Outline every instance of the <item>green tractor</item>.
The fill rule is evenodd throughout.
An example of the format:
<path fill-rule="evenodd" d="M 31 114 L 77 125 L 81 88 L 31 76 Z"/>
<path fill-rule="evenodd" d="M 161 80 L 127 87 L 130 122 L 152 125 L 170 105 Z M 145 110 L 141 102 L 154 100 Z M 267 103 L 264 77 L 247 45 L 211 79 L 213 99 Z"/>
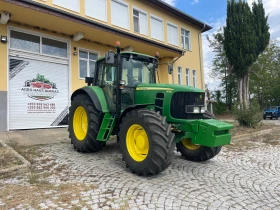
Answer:
<path fill-rule="evenodd" d="M 69 132 L 72 144 L 78 152 L 96 152 L 105 146 L 111 135 L 116 135 L 122 158 L 132 173 L 145 176 L 158 174 L 169 166 L 174 156 L 175 147 L 189 161 L 205 161 L 211 159 L 219 153 L 222 146 L 230 143 L 231 135 L 229 131 L 234 126 L 213 119 L 211 114 L 205 111 L 205 91 L 188 86 L 169 84 L 156 84 L 156 78 L 158 63 L 158 53 L 155 57 L 133 52 L 121 52 L 119 43 L 117 41 L 117 53 L 110 51 L 96 62 L 94 77 L 86 77 L 87 86 L 77 90 L 71 95 L 71 106 L 69 110 Z"/>

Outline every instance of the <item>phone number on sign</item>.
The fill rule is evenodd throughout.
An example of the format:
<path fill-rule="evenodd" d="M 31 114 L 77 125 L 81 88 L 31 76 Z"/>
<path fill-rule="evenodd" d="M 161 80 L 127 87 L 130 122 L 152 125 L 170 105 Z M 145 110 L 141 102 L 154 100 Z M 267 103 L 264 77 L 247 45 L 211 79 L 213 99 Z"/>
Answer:
<path fill-rule="evenodd" d="M 28 110 L 27 109 L 28 113 L 55 113 L 56 105 L 55 103 L 28 103 L 28 108 L 27 106 Z"/>

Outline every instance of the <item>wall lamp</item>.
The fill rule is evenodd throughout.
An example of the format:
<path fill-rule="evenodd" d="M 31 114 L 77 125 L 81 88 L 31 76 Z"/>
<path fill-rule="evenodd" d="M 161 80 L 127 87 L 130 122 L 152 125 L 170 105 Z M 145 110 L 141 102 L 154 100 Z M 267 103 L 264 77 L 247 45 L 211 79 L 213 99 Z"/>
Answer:
<path fill-rule="evenodd" d="M 84 38 L 84 33 L 82 32 L 79 32 L 75 33 L 73 37 L 73 41 L 79 41 Z"/>
<path fill-rule="evenodd" d="M 1 36 L 1 42 L 3 43 L 7 43 L 7 36 Z"/>
<path fill-rule="evenodd" d="M 5 11 L 2 11 L 0 15 L 0 24 L 5 24 L 3 25 L 7 24 L 7 23 L 9 20 L 11 15 L 9 15 L 11 14 Z"/>
<path fill-rule="evenodd" d="M 77 50 L 77 48 L 75 46 L 74 49 L 73 55 L 76 56 L 78 55 Z"/>

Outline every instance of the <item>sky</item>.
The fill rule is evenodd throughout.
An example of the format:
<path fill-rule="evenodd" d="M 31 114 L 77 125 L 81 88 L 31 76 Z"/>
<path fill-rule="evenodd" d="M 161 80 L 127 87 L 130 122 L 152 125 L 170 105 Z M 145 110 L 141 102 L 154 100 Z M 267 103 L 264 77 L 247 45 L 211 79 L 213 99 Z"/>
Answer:
<path fill-rule="evenodd" d="M 213 29 L 207 32 L 203 33 L 203 44 L 204 62 L 205 78 L 205 82 L 210 90 L 218 89 L 219 80 L 210 77 L 209 73 L 210 73 L 212 61 L 214 56 L 214 54 L 209 46 L 209 42 L 205 39 L 208 34 L 210 36 L 214 33 L 221 27 L 225 26 L 226 20 L 226 14 L 227 0 L 162 0 L 169 4 L 201 21 L 206 23 L 213 27 Z M 271 39 L 276 39 L 280 41 L 280 0 L 263 0 L 264 7 L 267 15 L 269 16 L 268 21 L 270 28 Z M 245 0 L 251 5 L 254 0 Z"/>

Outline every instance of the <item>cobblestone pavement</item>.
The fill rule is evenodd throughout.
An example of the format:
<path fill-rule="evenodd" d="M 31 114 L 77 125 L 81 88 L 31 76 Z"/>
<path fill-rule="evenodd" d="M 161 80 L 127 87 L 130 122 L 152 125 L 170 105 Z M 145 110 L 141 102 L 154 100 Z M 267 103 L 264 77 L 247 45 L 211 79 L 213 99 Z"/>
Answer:
<path fill-rule="evenodd" d="M 238 143 L 231 146 L 223 147 L 222 151 L 216 158 L 204 163 L 195 163 L 184 160 L 177 152 L 176 157 L 169 168 L 159 175 L 151 177 L 140 177 L 130 173 L 122 161 L 115 142 L 109 142 L 103 150 L 97 153 L 89 154 L 77 153 L 70 144 L 64 143 L 39 147 L 38 152 L 39 157 L 33 163 L 36 172 L 41 173 L 50 173 L 43 177 L 45 182 L 57 187 L 63 184 L 74 184 L 81 183 L 80 188 L 70 188 L 75 190 L 65 199 L 58 199 L 60 192 L 56 189 L 46 189 L 42 195 L 51 195 L 44 199 L 44 196 L 38 197 L 40 201 L 35 208 L 30 202 L 20 202 L 14 209 L 69 209 L 184 209 L 280 209 L 280 153 L 279 138 L 272 144 L 256 142 L 248 142 L 249 147 Z M 0 192 L 4 187 L 18 185 L 25 186 L 26 191 L 31 184 L 27 177 L 17 177 L 0 180 Z M 0 197 L 0 208 L 5 209 L 5 203 L 9 199 Z M 14 200 L 13 195 L 5 195 Z"/>

